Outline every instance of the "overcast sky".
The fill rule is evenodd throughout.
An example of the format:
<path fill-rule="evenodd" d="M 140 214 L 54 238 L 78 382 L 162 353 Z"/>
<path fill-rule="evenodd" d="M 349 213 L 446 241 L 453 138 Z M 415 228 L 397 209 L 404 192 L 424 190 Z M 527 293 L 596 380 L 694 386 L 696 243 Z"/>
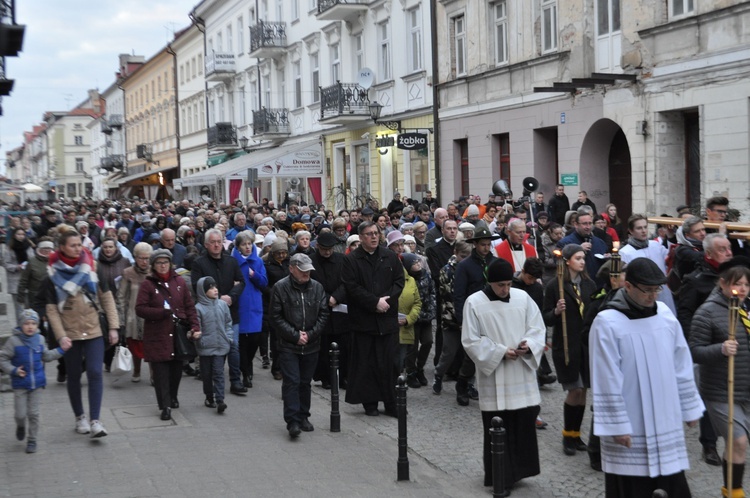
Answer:
<path fill-rule="evenodd" d="M 22 134 L 41 122 L 44 111 L 69 111 L 87 98 L 87 89 L 96 88 L 103 92 L 114 80 L 114 74 L 118 66 L 118 54 L 131 53 L 145 56 L 147 60 L 173 39 L 173 33 L 189 25 L 188 13 L 201 0 L 21 0 L 16 2 L 16 23 L 26 25 L 23 50 L 18 57 L 6 57 L 6 78 L 15 80 L 14 89 L 9 97 L 2 97 L 3 114 L 0 118 L 0 165 L 4 165 L 6 151 L 22 145 Z"/>

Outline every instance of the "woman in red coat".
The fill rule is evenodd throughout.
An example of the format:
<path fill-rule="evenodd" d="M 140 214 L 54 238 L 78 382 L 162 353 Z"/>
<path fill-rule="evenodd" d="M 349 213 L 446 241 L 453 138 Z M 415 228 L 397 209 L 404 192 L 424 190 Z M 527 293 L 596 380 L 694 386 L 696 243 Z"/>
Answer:
<path fill-rule="evenodd" d="M 140 286 L 135 308 L 136 315 L 144 319 L 144 358 L 150 365 L 153 375 L 153 381 L 162 420 L 171 420 L 171 408 L 180 408 L 177 396 L 182 373 L 182 357 L 175 357 L 174 344 L 175 327 L 172 316 L 190 323 L 190 339 L 197 340 L 200 336 L 200 327 L 195 306 L 186 282 L 176 274 L 172 266 L 172 253 L 166 249 L 160 249 L 153 252 L 150 259 L 152 272 Z"/>

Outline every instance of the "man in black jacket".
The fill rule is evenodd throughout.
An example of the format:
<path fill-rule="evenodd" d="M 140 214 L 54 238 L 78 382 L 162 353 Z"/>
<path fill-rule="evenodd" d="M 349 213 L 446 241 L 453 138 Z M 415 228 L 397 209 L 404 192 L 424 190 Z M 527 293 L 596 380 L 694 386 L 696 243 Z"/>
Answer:
<path fill-rule="evenodd" d="M 289 275 L 281 280 L 273 287 L 269 313 L 272 326 L 277 332 L 279 359 L 283 378 L 282 389 L 284 416 L 289 434 L 293 438 L 298 437 L 301 431 L 310 432 L 315 429 L 309 420 L 311 400 L 311 380 L 317 364 L 321 333 L 328 318 L 328 305 L 325 291 L 320 283 L 310 278 L 310 273 L 314 269 L 310 257 L 300 252 L 291 257 L 289 268 Z"/>
<path fill-rule="evenodd" d="M 448 262 L 454 252 L 454 246 L 458 232 L 458 226 L 456 221 L 447 219 L 448 213 L 441 208 L 435 211 L 436 226 L 428 232 L 428 234 L 437 228 L 437 220 L 440 218 L 442 238 L 428 247 L 425 243 L 426 248 L 425 252 L 431 276 L 437 289 L 440 285 L 440 271 Z M 442 353 L 442 319 L 439 312 L 436 318 L 435 347 L 433 362 L 434 366 L 438 365 L 440 357 Z M 439 310 L 442 299 L 438 293 L 436 301 L 436 305 Z M 441 210 L 445 212 L 439 214 Z"/>
<path fill-rule="evenodd" d="M 386 415 L 396 416 L 395 397 L 395 383 L 398 370 L 397 359 L 399 342 L 398 301 L 405 284 L 404 269 L 397 254 L 379 245 L 380 230 L 374 222 L 362 222 L 358 228 L 361 244 L 357 249 L 345 257 L 342 273 L 342 279 L 346 288 L 348 312 L 351 328 L 351 357 L 348 387 L 345 402 L 352 404 L 362 404 L 368 416 L 378 416 L 378 402 L 384 402 Z"/>
<path fill-rule="evenodd" d="M 561 184 L 557 184 L 555 188 L 555 194 L 548 204 L 548 212 L 552 221 L 562 226 L 565 226 L 565 213 L 570 210 L 570 204 L 568 198 L 564 192 L 564 186 Z"/>
<path fill-rule="evenodd" d="M 346 302 L 346 292 L 341 276 L 344 257 L 342 253 L 335 252 L 334 248 L 338 243 L 336 236 L 329 232 L 322 232 L 317 239 L 316 251 L 311 257 L 312 263 L 315 268 L 311 277 L 322 284 L 327 296 L 328 309 L 331 313 L 321 335 L 321 348 L 318 358 L 318 364 L 313 379 L 322 381 L 322 388 L 331 388 L 331 378 L 329 352 L 331 343 L 336 342 L 339 348 L 340 356 L 340 386 L 345 387 L 348 373 L 349 349 L 349 341 L 348 318 L 347 313 L 334 311 L 334 308 Z"/>
<path fill-rule="evenodd" d="M 246 393 L 248 388 L 243 387 L 240 366 L 239 341 L 239 298 L 245 288 L 245 281 L 243 277 L 237 260 L 223 251 L 223 235 L 221 231 L 216 229 L 206 231 L 205 246 L 207 253 L 194 261 L 191 273 L 191 282 L 195 293 L 197 283 L 202 277 L 209 276 L 214 277 L 219 293 L 219 299 L 223 300 L 230 308 L 233 323 L 234 335 L 228 358 L 230 377 L 230 393 L 240 395 Z"/>

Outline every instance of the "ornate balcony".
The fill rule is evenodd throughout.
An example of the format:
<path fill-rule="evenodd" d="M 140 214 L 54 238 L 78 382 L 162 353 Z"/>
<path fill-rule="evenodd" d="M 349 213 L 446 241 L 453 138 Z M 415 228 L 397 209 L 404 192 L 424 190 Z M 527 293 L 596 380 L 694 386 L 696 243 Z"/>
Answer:
<path fill-rule="evenodd" d="M 324 124 L 344 124 L 362 121 L 363 119 L 370 120 L 369 103 L 368 90 L 355 83 L 343 83 L 337 82 L 336 84 L 325 88 L 321 88 L 321 100 L 320 117 L 319 121 Z"/>
<path fill-rule="evenodd" d="M 322 21 L 333 21 L 337 20 L 350 21 L 354 20 L 361 14 L 365 13 L 368 9 L 367 3 L 363 0 L 318 0 L 318 11 L 315 18 Z"/>
<path fill-rule="evenodd" d="M 288 109 L 269 109 L 263 108 L 259 111 L 253 111 L 253 136 L 257 139 L 268 139 L 273 140 L 287 138 L 290 134 L 290 129 Z"/>
<path fill-rule="evenodd" d="M 206 80 L 211 81 L 224 81 L 233 78 L 236 72 L 235 67 L 235 55 L 232 53 L 223 53 L 214 51 L 214 52 L 207 54 L 205 60 L 205 68 Z"/>
<path fill-rule="evenodd" d="M 255 58 L 276 58 L 285 54 L 287 41 L 286 36 L 286 23 L 280 22 L 270 22 L 260 21 L 255 25 L 250 27 L 250 49 L 249 56 Z"/>
<path fill-rule="evenodd" d="M 101 158 L 100 169 L 110 172 L 116 170 L 122 170 L 124 167 L 124 155 L 111 155 Z"/>
<path fill-rule="evenodd" d="M 100 121 L 101 133 L 108 135 L 112 134 L 112 130 L 113 131 L 111 127 L 106 119 L 102 119 L 101 123 Z"/>
<path fill-rule="evenodd" d="M 220 150 L 236 150 L 239 148 L 235 129 L 231 122 L 220 122 L 209 128 L 207 134 L 207 140 L 208 148 L 213 151 Z"/>
<path fill-rule="evenodd" d="M 123 116 L 119 114 L 114 114 L 109 116 L 108 125 L 113 129 L 121 129 L 123 125 Z"/>

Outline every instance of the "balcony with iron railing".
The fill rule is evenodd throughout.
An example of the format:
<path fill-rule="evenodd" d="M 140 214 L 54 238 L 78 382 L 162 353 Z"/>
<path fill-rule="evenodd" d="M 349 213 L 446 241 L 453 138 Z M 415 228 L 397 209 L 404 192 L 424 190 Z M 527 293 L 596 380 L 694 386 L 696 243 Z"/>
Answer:
<path fill-rule="evenodd" d="M 100 169 L 111 172 L 117 169 L 121 171 L 124 167 L 124 155 L 112 155 L 101 158 L 100 165 Z"/>
<path fill-rule="evenodd" d="M 208 128 L 207 135 L 207 140 L 208 148 L 213 151 L 222 150 L 228 151 L 231 150 L 236 150 L 239 148 L 237 139 L 236 130 L 230 122 L 220 122 Z"/>
<path fill-rule="evenodd" d="M 288 109 L 269 109 L 263 108 L 258 111 L 253 111 L 253 136 L 257 139 L 282 139 L 288 137 L 290 133 L 289 113 Z"/>
<path fill-rule="evenodd" d="M 321 94 L 320 107 L 320 122 L 326 124 L 344 124 L 361 121 L 364 119 L 371 120 L 369 109 L 369 99 L 368 90 L 355 83 L 345 83 L 337 82 L 336 84 L 320 89 Z"/>
<path fill-rule="evenodd" d="M 255 58 L 276 58 L 285 54 L 287 50 L 286 23 L 282 22 L 268 22 L 260 20 L 256 25 L 250 27 L 250 51 L 249 56 Z"/>
<path fill-rule="evenodd" d="M 112 129 L 110 125 L 106 119 L 102 119 L 101 123 L 100 121 L 101 133 L 108 135 L 112 134 Z"/>
<path fill-rule="evenodd" d="M 110 127 L 114 129 L 118 129 L 122 128 L 123 124 L 123 116 L 120 114 L 114 114 L 109 116 L 109 118 L 108 123 Z"/>
<path fill-rule="evenodd" d="M 235 63 L 235 55 L 232 53 L 217 52 L 213 51 L 206 55 L 205 62 L 206 80 L 211 81 L 223 81 L 232 78 L 236 74 Z"/>
<path fill-rule="evenodd" d="M 335 20 L 351 21 L 355 19 L 361 14 L 365 13 L 368 9 L 368 3 L 364 0 L 318 0 L 317 5 L 317 10 L 316 19 L 323 21 L 337 21 Z"/>

